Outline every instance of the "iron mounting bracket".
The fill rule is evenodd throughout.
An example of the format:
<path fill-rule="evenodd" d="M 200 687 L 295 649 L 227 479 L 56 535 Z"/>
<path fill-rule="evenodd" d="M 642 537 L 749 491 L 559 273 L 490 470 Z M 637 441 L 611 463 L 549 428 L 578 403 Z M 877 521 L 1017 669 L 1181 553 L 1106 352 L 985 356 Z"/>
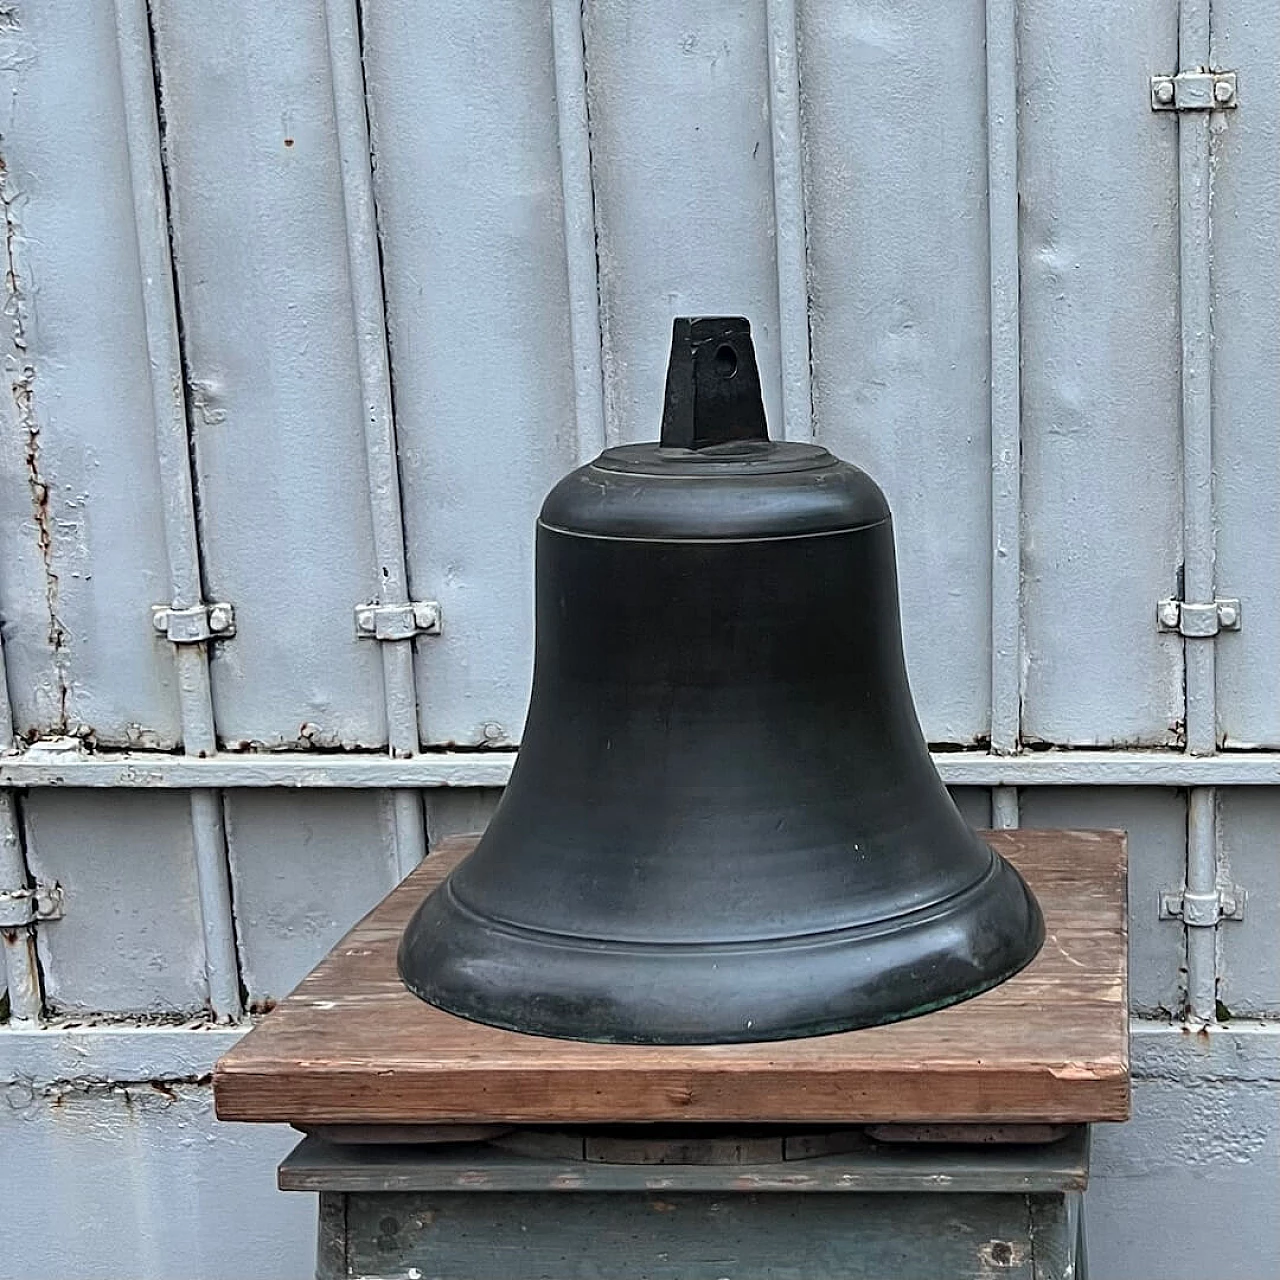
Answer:
<path fill-rule="evenodd" d="M 63 914 L 63 892 L 59 883 L 50 884 L 37 883 L 33 887 L 0 892 L 0 928 L 18 928 L 35 922 L 59 919 Z"/>
<path fill-rule="evenodd" d="M 178 608 L 168 605 L 152 605 L 152 624 L 156 631 L 174 644 L 200 643 L 214 638 L 223 639 L 235 634 L 235 617 L 233 605 L 224 601 L 184 608 Z"/>
<path fill-rule="evenodd" d="M 1203 893 L 1193 892 L 1185 888 L 1161 892 L 1159 896 L 1159 918 L 1163 920 L 1180 919 L 1188 926 L 1210 928 L 1225 920 L 1239 921 L 1243 919 L 1246 896 L 1245 890 L 1236 884 L 1220 884 L 1211 892 Z"/>
<path fill-rule="evenodd" d="M 1150 80 L 1150 102 L 1153 111 L 1205 111 L 1235 109 L 1238 104 L 1236 72 L 1213 72 L 1198 70 L 1169 75 L 1153 75 Z"/>
<path fill-rule="evenodd" d="M 442 610 L 437 601 L 417 601 L 400 604 L 365 604 L 357 606 L 354 612 L 357 637 L 385 641 L 403 641 L 422 634 L 440 634 L 442 627 Z"/>
<path fill-rule="evenodd" d="M 1222 630 L 1239 630 L 1241 626 L 1241 604 L 1239 599 L 1216 599 L 1209 603 L 1195 604 L 1173 598 L 1159 600 L 1157 607 L 1158 628 L 1163 631 L 1175 631 L 1188 638 L 1208 638 L 1216 635 Z"/>

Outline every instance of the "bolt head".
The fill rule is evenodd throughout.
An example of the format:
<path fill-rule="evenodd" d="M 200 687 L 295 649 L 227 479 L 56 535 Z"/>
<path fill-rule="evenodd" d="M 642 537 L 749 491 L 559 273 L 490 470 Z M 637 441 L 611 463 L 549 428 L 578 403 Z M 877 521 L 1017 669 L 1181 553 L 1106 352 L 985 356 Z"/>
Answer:
<path fill-rule="evenodd" d="M 1156 83 L 1154 90 L 1154 94 L 1156 99 L 1159 103 L 1167 105 L 1173 102 L 1175 94 L 1175 90 L 1174 85 L 1171 80 L 1161 80 Z"/>
<path fill-rule="evenodd" d="M 483 725 L 482 732 L 485 741 L 490 742 L 500 740 L 504 735 L 503 727 L 498 722 L 487 722 Z"/>
<path fill-rule="evenodd" d="M 153 627 L 156 631 L 163 634 L 167 631 L 169 617 L 167 608 L 153 609 L 152 618 Z"/>
<path fill-rule="evenodd" d="M 224 633 L 230 630 L 232 623 L 232 614 L 229 608 L 223 605 L 215 605 L 209 611 L 209 627 L 212 632 L 219 633 Z"/>
<path fill-rule="evenodd" d="M 412 607 L 415 628 L 423 632 L 435 633 L 440 629 L 441 621 L 440 609 L 437 603 L 428 601 L 429 602 L 415 602 Z"/>
<path fill-rule="evenodd" d="M 1161 625 L 1171 629 L 1176 629 L 1179 624 L 1180 613 L 1178 602 L 1174 600 L 1167 600 L 1160 603 L 1158 611 L 1158 618 Z"/>
<path fill-rule="evenodd" d="M 372 608 L 357 609 L 355 616 L 357 630 L 362 633 L 373 633 L 375 629 L 375 614 Z"/>
<path fill-rule="evenodd" d="M 1218 612 L 1220 625 L 1227 628 L 1235 627 L 1239 620 L 1239 613 L 1237 607 L 1233 604 L 1223 603 L 1219 605 Z"/>
<path fill-rule="evenodd" d="M 1221 79 L 1215 82 L 1213 92 L 1214 100 L 1220 104 L 1225 104 L 1231 101 L 1234 97 L 1235 91 L 1233 85 L 1227 80 Z"/>

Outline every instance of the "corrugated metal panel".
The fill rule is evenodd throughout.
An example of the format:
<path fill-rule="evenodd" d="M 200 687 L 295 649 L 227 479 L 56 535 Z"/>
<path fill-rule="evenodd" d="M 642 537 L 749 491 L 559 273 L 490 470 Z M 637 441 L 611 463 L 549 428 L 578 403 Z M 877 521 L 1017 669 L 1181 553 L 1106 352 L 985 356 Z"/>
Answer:
<path fill-rule="evenodd" d="M 968 823 L 977 828 L 986 828 L 992 823 L 990 792 L 984 788 L 970 787 L 954 787 L 949 790 L 953 799 Z"/>
<path fill-rule="evenodd" d="M 1156 600 L 1179 592 L 1181 495 L 1179 424 L 1178 278 L 1176 122 L 1148 111 L 1146 85 L 1153 70 L 1177 66 L 1177 6 L 1153 0 L 1095 0 L 1065 7 L 1050 0 L 1024 0 L 1020 6 L 1022 271 L 1025 543 L 1025 732 L 1030 738 L 1075 745 L 1174 743 L 1182 716 L 1181 642 L 1154 627 Z"/>
<path fill-rule="evenodd" d="M 455 789 L 441 788 L 429 793 L 426 800 L 428 829 L 432 846 L 449 835 L 484 831 L 502 792 L 496 788 Z"/>
<path fill-rule="evenodd" d="M 216 714 L 222 740 L 267 744 L 376 745 L 386 742 L 379 654 L 355 638 L 352 608 L 376 593 L 361 406 L 324 18 L 318 5 L 278 10 L 251 3 L 215 6 L 182 0 L 155 8 L 176 270 L 182 308 L 205 576 L 210 598 L 235 604 L 238 636 L 212 662 Z"/>
<path fill-rule="evenodd" d="M 410 574 L 414 595 L 442 602 L 444 635 L 419 642 L 418 683 L 423 740 L 430 743 L 518 741 L 522 728 L 531 669 L 533 521 L 546 489 L 574 462 L 576 441 L 549 12 L 496 4 L 424 6 L 402 2 L 377 4 L 365 16 L 365 57 L 383 247 Z"/>
<path fill-rule="evenodd" d="M 1172 790 L 1119 787 L 1032 789 L 1022 792 L 1021 823 L 1025 827 L 1122 829 L 1129 834 L 1130 964 L 1130 1005 L 1136 1015 L 1163 1017 L 1180 1014 L 1185 1001 L 1185 953 L 1182 927 L 1175 921 L 1160 921 L 1157 910 L 1158 894 L 1178 887 L 1183 881 L 1187 817 L 1185 793 Z"/>
<path fill-rule="evenodd" d="M 1280 745 L 1280 595 L 1274 587 L 1280 576 L 1280 484 L 1280 430 L 1280 305 L 1280 163 L 1280 66 L 1275 53 L 1280 34 L 1280 6 L 1273 0 L 1214 0 L 1214 65 L 1238 70 L 1242 109 L 1216 120 L 1213 134 L 1214 428 L 1216 457 L 1215 492 L 1218 520 L 1218 594 L 1242 599 L 1245 620 L 1240 634 L 1224 637 L 1218 648 L 1219 725 L 1228 744 Z"/>
<path fill-rule="evenodd" d="M 47 1002 L 57 1012 L 80 1014 L 195 1014 L 206 1010 L 207 997 L 195 861 L 186 797 L 180 794 L 157 796 L 122 792 L 103 797 L 92 792 L 74 791 L 36 794 L 25 802 L 27 856 L 35 878 L 64 885 L 65 916 L 39 929 L 38 940 Z"/>
<path fill-rule="evenodd" d="M 965 743 L 987 735 L 989 725 L 990 560 L 989 359 L 984 85 L 980 74 L 956 74 L 956 68 L 983 66 L 982 4 L 942 6 L 800 4 L 807 173 L 815 414 L 820 442 L 867 469 L 885 490 L 894 513 L 907 664 L 926 732 L 932 741 Z"/>
<path fill-rule="evenodd" d="M 692 314 L 745 314 L 751 316 L 768 418 L 776 435 L 782 432 L 780 369 L 765 8 L 754 0 L 734 0 L 704 9 L 669 0 L 637 5 L 624 0 L 603 0 L 584 8 L 588 94 L 599 243 L 600 289 L 608 432 L 612 440 L 653 439 L 659 423 L 672 316 Z"/>
<path fill-rule="evenodd" d="M 233 793 L 227 804 L 227 830 L 243 980 L 250 1004 L 261 1006 L 285 996 L 361 916 L 375 905 L 398 881 L 392 835 L 393 817 L 387 792 L 351 793 Z"/>
<path fill-rule="evenodd" d="M 1277 833 L 1280 829 L 1280 797 L 1274 790 L 1221 792 L 1221 880 L 1244 887 L 1247 897 L 1242 921 L 1224 923 L 1217 932 L 1220 957 L 1218 988 L 1221 1014 L 1233 1018 L 1280 1017 L 1280 913 L 1280 859 L 1277 855 Z"/>
<path fill-rule="evenodd" d="M 152 632 L 149 606 L 168 597 L 139 272 L 115 36 L 110 5 L 52 7 L 31 4 L 6 7 L 0 68 L 6 89 L 0 127 L 0 186 L 6 219 L 5 420 L 6 518 L 2 527 L 5 641 L 17 729 L 25 735 L 91 731 L 100 743 L 170 747 L 179 735 L 171 665 Z"/>

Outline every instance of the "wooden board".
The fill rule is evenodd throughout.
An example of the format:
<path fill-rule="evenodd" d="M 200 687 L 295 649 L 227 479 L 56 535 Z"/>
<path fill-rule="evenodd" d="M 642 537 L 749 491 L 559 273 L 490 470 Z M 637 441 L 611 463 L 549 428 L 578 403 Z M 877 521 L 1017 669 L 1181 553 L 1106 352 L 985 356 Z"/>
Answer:
<path fill-rule="evenodd" d="M 405 990 L 395 970 L 395 955 L 402 930 L 422 897 L 474 846 L 476 836 L 449 839 L 354 929 L 288 997 L 217 1063 L 213 1077 L 217 1112 L 222 1119 L 307 1124 L 698 1122 L 1083 1122 L 1126 1119 L 1129 1111 L 1125 838 L 1121 832 L 1007 831 L 987 834 L 991 844 L 1027 876 L 1046 916 L 1047 940 L 1035 962 L 1000 987 L 959 1005 L 892 1025 L 802 1040 L 725 1046 L 651 1047 L 596 1045 L 526 1036 L 465 1021 L 429 1006 Z"/>
<path fill-rule="evenodd" d="M 968 1192 L 1047 1193 L 1085 1190 L 1088 1180 L 1088 1129 L 1076 1125 L 1059 1141 L 1031 1146 L 953 1146 L 891 1145 L 865 1140 L 858 1149 L 837 1154 L 759 1164 L 625 1164 L 524 1157 L 478 1143 L 446 1148 L 411 1146 L 340 1147 L 314 1138 L 304 1139 L 278 1166 L 280 1190 L 366 1192 L 446 1191 L 559 1192 L 602 1191 L 794 1193 L 798 1192 L 955 1194 Z"/>

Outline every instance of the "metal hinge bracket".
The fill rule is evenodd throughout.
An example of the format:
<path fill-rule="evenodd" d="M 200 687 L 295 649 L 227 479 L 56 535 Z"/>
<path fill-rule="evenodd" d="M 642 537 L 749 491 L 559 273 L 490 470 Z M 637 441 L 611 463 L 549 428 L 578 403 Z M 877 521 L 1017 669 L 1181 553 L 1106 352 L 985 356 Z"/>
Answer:
<path fill-rule="evenodd" d="M 0 928 L 17 928 L 39 921 L 56 920 L 63 916 L 63 890 L 55 881 L 53 885 L 38 883 L 33 887 L 0 892 Z"/>
<path fill-rule="evenodd" d="M 1214 927 L 1222 920 L 1238 921 L 1243 919 L 1246 896 L 1244 889 L 1235 884 L 1220 884 L 1213 892 L 1195 893 L 1184 888 L 1174 891 L 1164 891 L 1159 896 L 1159 919 L 1164 920 L 1179 919 L 1190 927 Z"/>
<path fill-rule="evenodd" d="M 156 631 L 175 644 L 197 643 L 216 638 L 227 638 L 235 634 L 235 616 L 233 606 L 225 601 L 179 609 L 168 605 L 152 605 L 152 623 Z"/>
<path fill-rule="evenodd" d="M 357 606 L 354 610 L 356 637 L 387 641 L 407 640 L 421 634 L 440 634 L 442 625 L 441 607 L 437 601 L 418 601 L 401 604 L 366 604 Z"/>
<path fill-rule="evenodd" d="M 1163 631 L 1176 631 L 1187 638 L 1206 638 L 1214 636 L 1221 630 L 1239 630 L 1241 626 L 1241 605 L 1239 599 L 1217 599 L 1207 604 L 1192 604 L 1172 597 L 1158 601 L 1157 612 L 1158 628 Z"/>
<path fill-rule="evenodd" d="M 1150 81 L 1151 108 L 1156 111 L 1204 111 L 1234 109 L 1238 105 L 1236 72 L 1191 71 L 1171 75 L 1153 75 Z"/>

